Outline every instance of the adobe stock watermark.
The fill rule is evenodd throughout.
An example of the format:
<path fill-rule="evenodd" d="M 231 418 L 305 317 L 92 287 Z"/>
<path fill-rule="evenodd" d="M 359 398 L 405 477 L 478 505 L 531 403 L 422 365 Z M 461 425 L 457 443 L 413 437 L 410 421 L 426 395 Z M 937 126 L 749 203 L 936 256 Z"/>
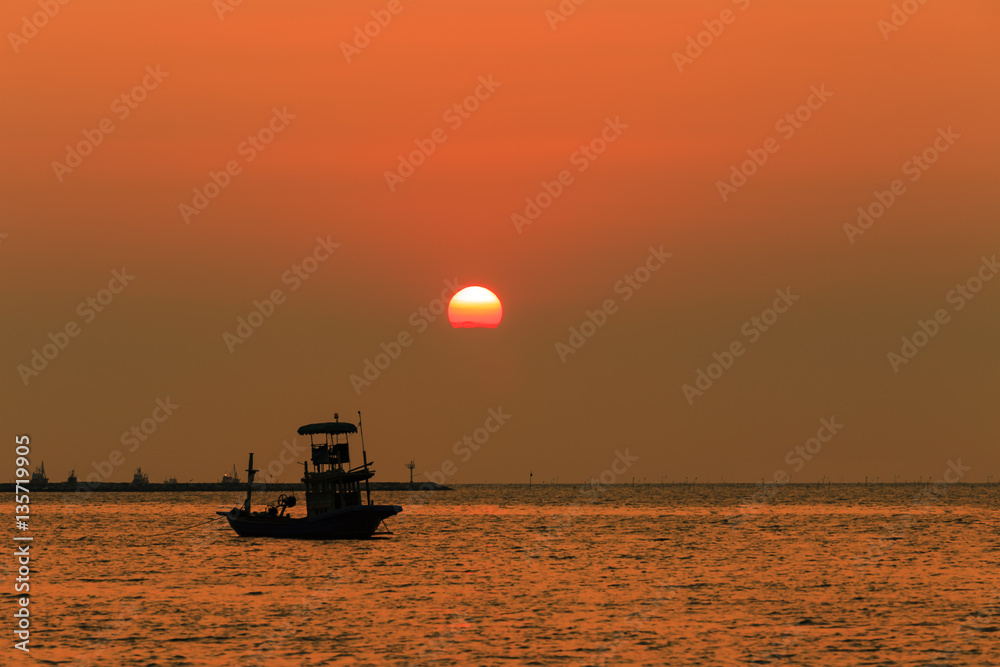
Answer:
<path fill-rule="evenodd" d="M 569 17 L 573 15 L 578 7 L 584 4 L 587 0 L 561 0 L 555 10 L 549 9 L 544 12 L 544 16 L 553 31 L 555 31 L 560 23 L 566 22 Z"/>
<path fill-rule="evenodd" d="M 444 281 L 445 287 L 437 298 L 431 300 L 427 306 L 422 306 L 409 315 L 407 322 L 415 330 L 412 334 L 409 330 L 403 329 L 387 343 L 383 341 L 380 345 L 381 352 L 375 354 L 373 358 L 365 358 L 362 371 L 348 376 L 356 395 L 360 395 L 362 389 L 371 386 L 392 363 L 401 356 L 404 349 L 412 345 L 416 336 L 422 333 L 447 310 L 449 300 L 459 288 L 458 278 Z"/>
<path fill-rule="evenodd" d="M 594 667 L 602 667 L 606 665 L 627 664 L 633 660 L 621 660 L 617 658 L 622 647 L 634 646 L 635 638 L 644 634 L 648 636 L 658 636 L 663 617 L 676 617 L 683 614 L 680 607 L 681 601 L 679 596 L 680 588 L 673 577 L 669 575 L 656 580 L 656 587 L 648 592 L 638 590 L 630 605 L 631 610 L 627 614 L 617 613 L 628 625 L 613 634 L 606 652 L 601 655 L 590 658 L 587 662 Z M 604 593 L 616 607 L 611 591 L 615 589 L 607 588 Z M 675 604 L 673 610 L 665 608 L 671 602 Z"/>
<path fill-rule="evenodd" d="M 951 661 L 960 661 L 963 655 L 968 655 L 974 653 L 970 649 L 970 644 L 978 643 L 984 635 L 995 631 L 1000 611 L 1000 589 L 993 586 L 989 593 L 989 597 L 985 605 L 981 605 L 962 620 L 958 621 L 959 625 L 952 638 L 945 641 L 950 648 L 937 649 L 940 654 L 941 664 L 955 664 Z M 964 597 L 971 600 L 971 596 L 966 593 Z M 971 623 L 978 622 L 978 626 Z"/>
<path fill-rule="evenodd" d="M 58 182 L 62 183 L 65 177 L 82 164 L 84 158 L 92 154 L 97 146 L 101 145 L 107 136 L 116 130 L 115 120 L 124 121 L 148 97 L 149 93 L 158 88 L 169 74 L 160 70 L 160 65 L 146 67 L 146 74 L 139 84 L 115 98 L 109 106 L 114 117 L 106 117 L 99 121 L 95 128 L 82 130 L 82 139 L 75 144 L 65 146 L 66 153 L 63 162 L 53 161 L 52 166 L 54 174 Z"/>
<path fill-rule="evenodd" d="M 301 628 L 319 626 L 328 621 L 328 608 L 342 599 L 342 592 L 349 583 L 343 571 L 333 570 L 324 573 L 294 601 L 283 601 L 280 617 L 272 620 L 255 635 L 254 642 L 248 644 L 239 659 L 234 660 L 232 664 L 242 667 L 271 667 L 284 661 L 289 653 L 301 651 Z"/>
<path fill-rule="evenodd" d="M 712 354 L 714 361 L 709 363 L 705 369 L 700 368 L 696 370 L 694 385 L 682 384 L 681 390 L 689 405 L 693 405 L 695 397 L 703 396 L 734 364 L 736 359 L 744 355 L 749 345 L 754 343 L 777 322 L 781 314 L 785 314 L 800 297 L 791 293 L 790 288 L 780 289 L 775 290 L 776 297 L 770 307 L 764 309 L 759 316 L 752 317 L 744 322 L 740 329 L 741 334 L 748 339 L 747 345 L 739 338 L 732 341 L 722 353 L 716 352 Z"/>
<path fill-rule="evenodd" d="M 461 463 L 466 463 L 489 442 L 491 438 L 511 418 L 510 414 L 504 412 L 502 406 L 487 410 L 487 416 L 482 425 L 452 444 L 452 452 L 460 459 Z M 427 471 L 423 473 L 426 480 L 435 484 L 443 485 L 449 477 L 454 477 L 458 471 L 458 467 L 452 459 L 445 459 L 436 470 Z"/>
<path fill-rule="evenodd" d="M 618 312 L 619 304 L 614 297 L 605 299 L 596 311 L 586 310 L 584 320 L 577 326 L 570 326 L 568 342 L 556 341 L 555 350 L 562 363 L 566 363 L 570 355 L 574 354 L 607 323 L 609 316 Z M 644 262 L 626 274 L 613 285 L 613 293 L 622 295 L 622 303 L 631 300 L 636 292 L 649 281 L 653 273 L 661 269 L 673 254 L 664 251 L 662 243 L 657 249 L 651 245 L 648 249 L 648 254 Z"/>
<path fill-rule="evenodd" d="M 543 551 L 551 548 L 551 543 L 569 529 L 582 512 L 586 505 L 591 505 L 599 501 L 602 492 L 609 486 L 616 484 L 622 476 L 627 476 L 630 469 L 640 458 L 632 455 L 627 447 L 624 452 L 616 448 L 612 464 L 596 476 L 592 476 L 588 482 L 578 487 L 578 492 L 582 500 L 570 505 L 554 516 L 552 522 L 541 530 L 533 532 L 534 544 L 527 546 L 521 553 L 529 561 L 540 557 Z"/>
<path fill-rule="evenodd" d="M 296 115 L 289 113 L 286 106 L 280 110 L 275 107 L 268 122 L 257 131 L 238 144 L 236 152 L 243 160 L 243 164 L 236 158 L 230 160 L 218 171 L 209 170 L 208 179 L 203 186 L 192 188 L 193 197 L 189 203 L 183 202 L 178 205 L 179 212 L 186 225 L 191 223 L 191 217 L 199 215 L 231 184 L 233 177 L 242 173 L 244 165 L 252 162 L 275 140 L 276 136 L 285 130 Z"/>
<path fill-rule="evenodd" d="M 431 132 L 427 138 L 413 140 L 417 148 L 404 155 L 399 153 L 396 171 L 385 171 L 384 176 L 389 190 L 394 193 L 397 187 L 416 172 L 417 167 L 423 165 L 439 146 L 447 141 L 449 137 L 444 128 L 438 127 Z M 470 95 L 455 103 L 443 112 L 442 117 L 452 131 L 458 130 L 471 115 L 480 108 L 481 102 L 487 101 L 502 84 L 494 80 L 492 74 L 478 77 L 479 83 Z"/>
<path fill-rule="evenodd" d="M 921 7 L 926 4 L 927 0 L 904 0 L 899 4 L 892 4 L 892 10 L 888 20 L 881 18 L 876 22 L 876 26 L 887 43 L 889 36 L 894 32 L 898 32 Z"/>
<path fill-rule="evenodd" d="M 898 373 L 901 367 L 909 363 L 940 331 L 942 327 L 951 321 L 951 313 L 945 306 L 935 310 L 929 320 L 917 319 L 917 327 L 910 336 L 902 336 L 899 351 L 891 351 L 887 353 L 888 362 L 894 373 Z M 945 295 L 945 303 L 951 305 L 953 312 L 961 311 L 983 288 L 990 281 L 1000 272 L 1000 265 L 995 254 L 990 258 L 982 256 L 980 265 L 974 274 L 963 282 L 958 284 Z"/>
<path fill-rule="evenodd" d="M 523 233 L 523 227 L 531 224 L 558 198 L 562 195 L 566 187 L 575 182 L 575 177 L 568 168 L 560 171 L 552 181 L 540 181 L 541 188 L 536 195 L 524 198 L 526 205 L 523 213 L 513 212 L 510 217 L 515 229 L 519 234 Z M 617 140 L 629 126 L 620 121 L 620 116 L 616 116 L 613 121 L 609 116 L 605 118 L 604 125 L 596 136 L 587 143 L 582 145 L 569 156 L 569 163 L 576 168 L 577 173 L 583 173 L 598 157 L 604 153 L 609 145 Z"/>
<path fill-rule="evenodd" d="M 872 541 L 865 554 L 854 557 L 854 564 L 860 573 L 864 574 L 867 567 L 881 559 L 886 551 L 892 547 L 903 533 L 911 528 L 915 520 L 912 508 L 932 505 L 938 502 L 942 497 L 947 495 L 949 487 L 953 484 L 958 483 L 973 467 L 961 464 L 961 459 L 957 457 L 956 461 L 948 460 L 947 467 L 940 479 L 931 484 L 924 485 L 919 492 L 911 498 L 911 512 L 899 515 L 895 514 L 893 518 L 893 523 L 887 524 L 883 527 L 883 537 Z"/>
<path fill-rule="evenodd" d="M 773 137 L 768 137 L 761 148 L 746 150 L 749 159 L 731 165 L 729 178 L 725 181 L 719 180 L 715 185 L 724 203 L 753 177 L 781 147 L 779 141 Z M 834 94 L 826 89 L 825 84 L 821 84 L 818 88 L 815 84 L 810 87 L 811 93 L 805 102 L 792 112 L 786 114 L 775 123 L 774 128 L 785 141 L 789 140 L 813 117 L 813 113 L 821 109 Z"/>
<path fill-rule="evenodd" d="M 225 331 L 222 335 L 223 342 L 231 354 L 235 352 L 238 346 L 246 342 L 265 321 L 273 315 L 278 307 L 286 302 L 287 295 L 282 288 L 274 288 L 263 301 L 253 300 L 253 307 L 247 315 L 237 317 L 234 332 Z M 292 264 L 280 277 L 281 283 L 288 286 L 288 293 L 296 292 L 332 255 L 334 250 L 340 247 L 339 243 L 331 242 L 329 234 L 325 239 L 321 237 L 316 238 L 317 243 L 313 250 L 300 261 Z"/>
<path fill-rule="evenodd" d="M 258 493 L 268 492 L 270 485 L 285 483 L 280 481 L 280 477 L 288 468 L 301 473 L 301 459 L 307 457 L 310 452 L 310 445 L 306 443 L 301 443 L 294 436 L 291 440 L 283 439 L 277 454 L 270 459 L 266 465 L 260 465 L 259 470 L 261 475 L 256 478 L 253 484 L 254 491 Z M 211 531 L 208 535 L 214 535 Z"/>
<path fill-rule="evenodd" d="M 624 452 L 616 449 L 614 462 L 596 477 L 592 477 L 581 493 L 585 495 L 595 494 L 599 492 L 600 487 L 612 485 L 617 482 L 620 477 L 624 476 L 634 463 L 639 462 L 639 457 L 630 454 L 629 448 L 625 448 Z"/>
<path fill-rule="evenodd" d="M 469 644 L 477 641 L 478 637 L 468 631 L 471 626 L 467 618 L 453 612 L 449 612 L 450 622 L 446 626 L 443 622 L 443 618 L 437 617 L 438 628 L 434 633 L 428 636 L 429 640 L 421 641 L 418 652 L 411 654 L 415 665 L 432 665 L 442 660 L 450 662 L 458 655 L 464 655 Z"/>
<path fill-rule="evenodd" d="M 220 21 L 225 20 L 227 14 L 232 13 L 239 6 L 243 4 L 243 0 L 213 0 L 212 5 Z"/>
<path fill-rule="evenodd" d="M 867 205 L 857 207 L 858 216 L 855 224 L 845 223 L 843 228 L 849 242 L 853 245 L 856 239 L 870 229 L 907 190 L 907 184 L 901 179 L 894 179 L 886 191 L 873 191 L 874 200 Z M 914 155 L 901 166 L 903 176 L 908 176 L 911 183 L 918 181 L 939 159 L 943 153 L 947 152 L 961 136 L 953 131 L 950 124 L 947 129 L 938 127 L 937 135 L 931 144 L 918 154 Z"/>
<path fill-rule="evenodd" d="M 266 479 L 272 480 L 261 485 L 261 490 L 266 490 L 268 483 L 278 483 L 277 481 L 287 468 L 299 462 L 299 457 L 304 457 L 311 452 L 309 445 L 299 443 L 297 438 L 293 437 L 290 442 L 286 439 L 282 441 L 282 446 L 277 456 L 270 460 L 265 466 L 261 466 L 260 470 L 267 473 Z"/>
<path fill-rule="evenodd" d="M 44 28 L 60 11 L 61 7 L 68 4 L 70 0 L 37 0 L 36 4 L 40 9 L 31 14 L 22 16 L 20 30 L 16 32 L 8 32 L 8 39 L 15 54 L 19 53 L 22 46 L 38 35 L 40 29 Z"/>
<path fill-rule="evenodd" d="M 50 365 L 69 344 L 70 340 L 81 334 L 82 326 L 76 319 L 70 319 L 58 331 L 48 333 L 49 342 L 31 350 L 31 357 L 27 364 L 18 364 L 16 369 L 22 382 L 27 386 L 30 380 L 36 377 Z M 84 325 L 92 323 L 135 278 L 124 267 L 120 270 L 114 269 L 106 288 L 101 289 L 93 296 L 89 296 L 77 305 L 76 312 Z"/>
<path fill-rule="evenodd" d="M 401 13 L 405 9 L 400 0 L 389 0 L 384 9 L 371 10 L 370 14 L 373 19 L 361 25 L 355 25 L 354 34 L 350 43 L 341 41 L 339 46 L 348 64 L 352 62 L 352 58 L 358 55 L 371 44 L 371 40 L 378 36 L 392 21 L 393 17 Z"/>
<path fill-rule="evenodd" d="M 692 36 L 687 37 L 687 44 L 683 52 L 675 51 L 672 56 L 675 65 L 680 73 L 684 72 L 684 67 L 690 65 L 703 54 L 705 50 L 713 45 L 718 37 L 722 35 L 727 26 L 735 22 L 737 15 L 732 9 L 722 9 L 717 19 L 708 19 L 701 21 L 705 29 Z M 751 6 L 751 0 L 731 0 L 740 11 L 744 11 Z"/>
<path fill-rule="evenodd" d="M 825 444 L 830 443 L 837 434 L 844 428 L 844 424 L 837 422 L 835 415 L 828 418 L 820 418 L 819 425 L 815 435 L 807 439 L 804 443 L 789 449 L 784 458 L 785 463 L 789 465 L 795 473 L 801 472 L 808 462 L 812 461 L 822 450 Z M 756 509 L 772 500 L 782 486 L 791 481 L 791 476 L 788 471 L 783 468 L 778 468 L 773 474 L 770 483 L 762 480 L 759 490 L 749 497 L 741 501 L 739 505 L 740 514 L 729 520 L 731 527 L 741 524 L 747 519 L 747 510 Z"/>
<path fill-rule="evenodd" d="M 100 488 L 101 483 L 108 481 L 113 473 L 125 463 L 127 454 L 134 453 L 156 433 L 160 426 L 169 419 L 180 406 L 167 397 L 155 399 L 153 409 L 148 416 L 121 433 L 120 440 L 121 445 L 127 448 L 126 452 L 117 449 L 110 452 L 107 459 L 100 461 L 92 461 L 93 472 L 89 473 L 84 480 L 79 482 L 72 496 L 72 500 L 81 500 Z"/>
<path fill-rule="evenodd" d="M 114 604 L 118 610 L 112 619 L 102 621 L 101 630 L 90 635 L 87 647 L 76 655 L 72 661 L 65 661 L 71 667 L 87 667 L 96 666 L 118 662 L 105 652 L 114 647 L 128 631 L 134 630 L 142 615 L 147 609 L 140 600 L 136 601 L 131 600 L 123 601 L 119 600 Z"/>

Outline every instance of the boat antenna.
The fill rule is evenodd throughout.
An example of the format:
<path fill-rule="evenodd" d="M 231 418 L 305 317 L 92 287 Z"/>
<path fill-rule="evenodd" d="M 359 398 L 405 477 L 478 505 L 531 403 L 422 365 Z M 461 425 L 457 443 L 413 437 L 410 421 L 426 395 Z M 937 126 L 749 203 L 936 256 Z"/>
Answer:
<path fill-rule="evenodd" d="M 359 419 L 358 425 L 362 446 L 364 467 L 367 475 L 368 471 L 368 462 L 364 442 L 361 410 L 358 411 Z M 371 505 L 370 489 L 368 476 L 365 477 L 365 487 L 367 500 L 367 504 Z"/>

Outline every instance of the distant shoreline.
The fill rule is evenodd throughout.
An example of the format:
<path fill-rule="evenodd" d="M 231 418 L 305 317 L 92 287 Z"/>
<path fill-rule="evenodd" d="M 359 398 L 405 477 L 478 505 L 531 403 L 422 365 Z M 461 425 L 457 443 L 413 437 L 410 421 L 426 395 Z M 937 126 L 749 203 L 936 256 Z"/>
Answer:
<path fill-rule="evenodd" d="M 453 487 L 429 482 L 370 482 L 370 491 L 452 491 L 459 487 L 485 487 L 494 486 L 531 488 L 554 487 L 585 487 L 596 486 L 604 488 L 627 487 L 747 487 L 751 488 L 794 487 L 922 487 L 934 484 L 931 480 L 914 481 L 882 482 L 788 482 L 784 483 L 738 482 L 621 482 L 608 485 L 600 484 L 593 485 L 589 482 L 563 483 L 535 483 L 530 485 L 522 483 L 469 483 L 457 484 Z M 91 486 L 86 483 L 50 482 L 44 485 L 27 483 L 29 493 L 66 492 L 223 492 L 227 491 L 246 493 L 246 483 L 237 484 L 214 482 L 154 483 L 135 485 L 129 482 L 107 482 Z M 273 491 L 305 491 L 303 483 L 253 483 L 254 493 Z M 949 483 L 949 486 L 997 486 L 998 482 L 959 482 Z M 14 493 L 15 483 L 0 483 L 0 493 Z"/>
<path fill-rule="evenodd" d="M 194 482 L 182 483 L 150 483 L 138 485 L 127 482 L 108 482 L 91 485 L 84 482 L 73 484 L 66 482 L 50 482 L 43 485 L 28 482 L 29 493 L 48 492 L 77 493 L 104 492 L 207 492 L 229 491 L 242 493 L 246 492 L 246 483 Z M 371 491 L 450 491 L 450 487 L 429 482 L 418 483 L 398 482 L 370 482 Z M 301 483 L 255 483 L 251 486 L 254 492 L 282 491 L 305 491 L 305 486 Z M 0 493 L 13 493 L 16 487 L 15 483 L 0 483 Z"/>

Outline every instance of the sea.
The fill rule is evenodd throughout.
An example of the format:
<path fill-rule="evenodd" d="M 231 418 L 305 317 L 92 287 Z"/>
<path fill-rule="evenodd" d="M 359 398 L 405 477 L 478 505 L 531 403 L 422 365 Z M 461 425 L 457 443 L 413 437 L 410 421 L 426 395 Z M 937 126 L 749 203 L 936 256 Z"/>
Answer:
<path fill-rule="evenodd" d="M 14 648 L 14 558 L 7 556 L 1 665 L 215 666 L 388 665 L 1000 665 L 1000 485 L 854 485 L 624 484 L 605 486 L 543 485 L 475 485 L 434 492 L 372 492 L 376 504 L 402 504 L 403 512 L 385 523 L 392 535 L 365 541 L 301 541 L 238 537 L 215 512 L 241 504 L 238 493 L 94 493 L 80 500 L 49 492 L 32 494 L 30 558 L 30 654 Z"/>

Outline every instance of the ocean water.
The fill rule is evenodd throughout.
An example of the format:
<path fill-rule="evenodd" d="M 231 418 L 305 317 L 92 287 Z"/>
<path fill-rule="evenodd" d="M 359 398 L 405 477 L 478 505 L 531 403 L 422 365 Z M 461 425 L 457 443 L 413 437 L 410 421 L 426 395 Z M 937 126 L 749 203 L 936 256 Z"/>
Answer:
<path fill-rule="evenodd" d="M 115 665 L 1000 665 L 1000 488 L 996 485 L 953 485 L 939 494 L 920 486 L 787 486 L 769 490 L 749 485 L 619 486 L 596 489 L 570 486 L 467 486 L 448 493 L 373 493 L 374 502 L 404 505 L 404 512 L 387 522 L 394 535 L 381 540 L 313 542 L 239 538 L 214 512 L 240 503 L 239 494 L 98 493 L 79 504 L 57 494 L 33 493 L 31 656 L 3 647 L 0 664 Z M 15 608 L 8 583 L 5 610 Z"/>

